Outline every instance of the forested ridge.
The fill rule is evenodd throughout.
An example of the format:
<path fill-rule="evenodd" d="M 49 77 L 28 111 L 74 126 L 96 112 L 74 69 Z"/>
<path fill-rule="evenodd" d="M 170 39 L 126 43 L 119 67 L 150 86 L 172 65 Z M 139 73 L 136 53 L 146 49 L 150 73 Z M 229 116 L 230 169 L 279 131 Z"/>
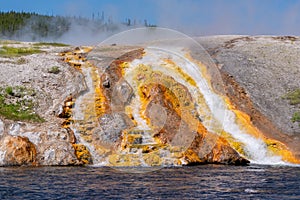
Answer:
<path fill-rule="evenodd" d="M 138 20 L 127 19 L 123 22 L 114 22 L 111 17 L 105 17 L 103 11 L 101 17 L 99 13 L 97 18 L 93 13 L 92 18 L 88 18 L 77 16 L 63 16 L 43 15 L 35 13 L 10 11 L 10 12 L 0 12 L 0 39 L 13 39 L 22 40 L 22 38 L 33 41 L 38 40 L 42 40 L 43 38 L 52 39 L 56 39 L 61 37 L 65 33 L 69 31 L 75 27 L 80 30 L 89 31 L 93 33 L 110 32 L 115 32 L 120 30 L 124 30 L 124 27 L 133 26 L 138 26 L 155 27 L 156 25 L 148 24 L 147 20 Z"/>
<path fill-rule="evenodd" d="M 66 17 L 56 16 L 41 15 L 36 13 L 20 12 L 11 11 L 9 12 L 0 12 L 0 38 L 6 38 L 10 39 L 11 38 L 18 37 L 24 34 L 30 34 L 34 37 L 59 37 L 70 28 L 70 21 Z"/>

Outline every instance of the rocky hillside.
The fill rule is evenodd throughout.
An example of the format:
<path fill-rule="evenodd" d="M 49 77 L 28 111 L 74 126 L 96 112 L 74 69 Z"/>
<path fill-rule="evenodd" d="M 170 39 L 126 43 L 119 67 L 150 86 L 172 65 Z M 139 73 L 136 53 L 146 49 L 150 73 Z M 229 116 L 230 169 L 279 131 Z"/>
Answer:
<path fill-rule="evenodd" d="M 63 120 L 57 117 L 57 116 L 65 99 L 72 94 L 84 89 L 83 80 L 82 75 L 62 61 L 58 54 L 67 48 L 58 44 L 26 43 L 3 41 L 2 44 L 0 63 L 1 68 L 0 81 L 1 92 L 0 97 L 0 110 L 1 120 L 0 124 L 1 142 L 1 165 L 21 165 L 31 163 L 37 163 L 43 165 L 57 165 L 76 164 L 77 160 L 72 146 L 69 141 L 71 138 L 67 131 L 61 127 Z M 41 148 L 34 148 L 39 145 Z"/>
<path fill-rule="evenodd" d="M 257 127 L 267 136 L 283 142 L 296 152 L 300 157 L 300 119 L 299 114 L 300 110 L 299 106 L 300 96 L 299 90 L 300 86 L 300 38 L 288 36 L 259 36 L 255 37 L 245 36 L 215 36 L 209 37 L 198 38 L 198 40 L 208 52 L 220 69 L 226 89 L 227 94 L 239 109 L 250 115 L 253 123 Z"/>
<path fill-rule="evenodd" d="M 224 133 L 219 136 L 214 134 L 204 126 L 206 117 L 198 116 L 188 86 L 147 66 L 137 65 L 132 75 L 126 73 L 130 63 L 145 56 L 144 47 L 105 46 L 101 47 L 75 47 L 54 43 L 23 43 L 11 41 L 0 41 L 0 165 L 74 165 L 107 162 L 111 166 L 152 166 L 208 163 L 243 164 L 248 163 L 240 144 Z M 213 80 L 223 86 L 219 92 L 228 97 L 237 114 L 244 113 L 249 117 L 247 125 L 256 127 L 268 140 L 267 146 L 275 151 L 283 151 L 280 155 L 288 157 L 287 161 L 298 162 L 291 156 L 289 149 L 300 159 L 299 93 L 300 83 L 300 70 L 299 64 L 300 39 L 293 37 L 216 36 L 197 38 L 198 42 L 202 44 L 218 67 L 222 79 Z M 196 84 L 168 58 L 165 62 L 167 67 L 174 67 L 191 86 Z M 174 143 L 174 136 L 189 141 L 190 146 L 186 148 Z M 136 117 L 138 111 L 130 110 L 135 104 L 139 104 L 144 112 L 140 112 L 141 119 Z M 128 79 L 134 77 L 140 87 L 134 88 Z M 141 130 L 142 118 L 148 125 Z M 191 51 L 191 56 L 197 60 L 197 52 Z M 173 87 L 167 88 L 157 83 L 159 82 Z M 153 82 L 157 76 L 164 78 L 157 81 Z M 176 136 L 177 130 L 182 130 Z M 198 124 L 193 128 L 191 124 Z M 160 123 L 164 118 L 164 124 Z"/>

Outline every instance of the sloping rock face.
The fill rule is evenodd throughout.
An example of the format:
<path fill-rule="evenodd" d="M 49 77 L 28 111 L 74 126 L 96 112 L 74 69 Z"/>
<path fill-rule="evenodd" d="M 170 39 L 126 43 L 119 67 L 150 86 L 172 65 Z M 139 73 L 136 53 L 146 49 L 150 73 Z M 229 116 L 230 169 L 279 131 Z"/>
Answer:
<path fill-rule="evenodd" d="M 156 127 L 161 124 L 157 120 L 162 118 L 160 112 L 153 111 L 153 106 L 159 106 L 161 110 L 165 110 L 167 118 L 162 125 L 163 125 L 155 136 L 164 143 L 185 148 L 183 157 L 184 163 L 190 164 L 209 163 L 244 165 L 250 162 L 238 154 L 239 153 L 234 150 L 225 139 L 209 132 L 207 130 L 200 122 L 192 122 L 197 120 L 196 116 L 188 116 L 191 112 L 185 107 L 180 107 L 174 95 L 172 98 L 172 92 L 163 86 L 158 84 L 153 84 L 151 85 L 144 85 L 142 89 L 143 96 L 146 100 L 146 116 L 150 121 L 151 125 Z M 185 100 L 185 104 L 191 102 L 190 95 L 183 85 L 179 85 L 176 86 L 181 88 L 180 97 L 187 96 Z M 189 126 L 194 123 L 198 126 L 194 132 Z M 179 107 L 181 112 L 177 111 Z"/>
<path fill-rule="evenodd" d="M 219 67 L 221 72 L 226 91 L 233 104 L 240 110 L 248 114 L 251 118 L 252 123 L 268 137 L 280 141 L 288 146 L 295 154 L 300 159 L 300 125 L 292 120 L 293 114 L 299 112 L 299 107 L 290 103 L 288 99 L 284 98 L 287 94 L 300 88 L 300 84 L 299 49 L 300 41 L 299 37 L 281 36 L 258 36 L 254 37 L 248 36 L 216 36 L 212 37 L 205 37 L 197 39 L 209 53 Z"/>

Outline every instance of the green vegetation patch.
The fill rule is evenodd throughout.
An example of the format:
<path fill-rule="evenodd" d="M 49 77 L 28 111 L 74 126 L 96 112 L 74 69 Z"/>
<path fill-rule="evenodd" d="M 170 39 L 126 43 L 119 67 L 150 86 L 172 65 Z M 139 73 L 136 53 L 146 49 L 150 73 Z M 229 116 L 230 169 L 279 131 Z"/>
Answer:
<path fill-rule="evenodd" d="M 0 88 L 0 115 L 8 119 L 19 121 L 41 122 L 42 122 L 46 121 L 38 115 L 34 111 L 34 105 L 35 105 L 33 97 L 37 94 L 36 93 L 33 89 L 29 89 L 21 86 L 13 87 L 8 87 L 4 88 Z"/>
<path fill-rule="evenodd" d="M 0 44 L 4 45 L 13 44 L 20 44 L 21 42 L 10 40 L 0 40 Z"/>
<path fill-rule="evenodd" d="M 52 42 L 53 43 L 47 42 L 38 42 L 40 43 L 35 43 L 32 45 L 37 46 L 48 46 L 61 47 L 65 47 L 70 46 L 70 45 L 62 43 L 58 43 Z"/>
<path fill-rule="evenodd" d="M 13 96 L 14 92 L 13 94 L 13 88 L 9 86 L 10 87 L 5 88 L 6 95 L 7 94 Z"/>
<path fill-rule="evenodd" d="M 295 112 L 292 118 L 292 122 L 300 122 L 300 112 L 296 112 L 296 114 Z"/>
<path fill-rule="evenodd" d="M 295 90 L 291 92 L 290 92 L 284 96 L 284 98 L 289 100 L 291 105 L 300 105 L 300 89 L 297 89 Z M 300 112 L 295 112 L 292 117 L 291 120 L 293 123 L 298 122 L 300 127 Z"/>
<path fill-rule="evenodd" d="M 54 66 L 48 69 L 48 73 L 58 74 L 60 71 L 59 67 L 58 66 Z"/>
<path fill-rule="evenodd" d="M 284 98 L 289 100 L 291 105 L 295 105 L 300 104 L 300 89 L 297 89 L 295 90 L 291 92 L 290 92 L 284 96 Z"/>
<path fill-rule="evenodd" d="M 2 46 L 4 47 L 0 48 L 0 56 L 9 57 L 20 56 L 34 54 L 44 52 L 40 50 L 35 48 L 20 47 L 20 48 L 6 46 Z"/>

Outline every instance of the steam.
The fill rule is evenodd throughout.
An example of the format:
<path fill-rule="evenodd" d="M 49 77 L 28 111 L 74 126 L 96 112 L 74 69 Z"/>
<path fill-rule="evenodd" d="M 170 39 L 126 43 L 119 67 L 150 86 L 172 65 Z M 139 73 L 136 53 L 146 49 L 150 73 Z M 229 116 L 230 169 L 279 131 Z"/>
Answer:
<path fill-rule="evenodd" d="M 105 23 L 89 21 L 88 20 L 86 24 L 78 24 L 74 19 L 71 23 L 70 28 L 67 32 L 62 35 L 57 41 L 59 42 L 76 45 L 93 45 L 98 44 L 105 39 L 117 33 L 130 29 L 131 28 L 125 25 L 126 24 L 118 23 Z"/>
<path fill-rule="evenodd" d="M 141 1 L 137 0 L 125 1 L 118 1 L 118 3 L 105 2 L 97 3 L 91 1 L 69 0 L 61 3 L 59 8 L 54 6 L 57 10 L 63 16 L 78 16 L 76 17 L 65 17 L 68 21 L 69 25 L 68 30 L 59 35 L 52 35 L 40 36 L 33 32 L 30 26 L 36 23 L 38 19 L 33 17 L 29 20 L 24 29 L 20 30 L 12 39 L 30 41 L 40 41 L 59 42 L 77 45 L 97 44 L 114 34 L 131 29 L 144 26 L 147 19 L 149 24 L 154 24 L 160 27 L 174 29 L 190 36 L 219 35 L 300 35 L 300 1 L 291 1 L 275 0 L 271 1 L 249 0 L 239 1 L 241 0 L 217 0 L 213 1 L 199 0 L 149 0 Z M 50 28 L 57 33 L 57 21 L 60 17 L 55 17 L 49 20 L 51 24 Z M 130 19 L 129 27 L 126 20 Z M 102 10 L 106 11 L 103 17 Z"/>
<path fill-rule="evenodd" d="M 94 19 L 94 20 L 81 17 L 49 17 L 46 22 L 44 18 L 33 16 L 27 20 L 25 25 L 22 29 L 17 31 L 14 35 L 6 39 L 10 39 L 22 41 L 32 41 L 37 42 L 41 41 L 46 42 L 57 42 L 75 45 L 93 45 L 98 44 L 105 39 L 117 33 L 134 28 L 142 27 L 141 23 L 129 26 L 127 23 L 114 22 L 110 16 L 107 20 L 101 19 Z"/>

